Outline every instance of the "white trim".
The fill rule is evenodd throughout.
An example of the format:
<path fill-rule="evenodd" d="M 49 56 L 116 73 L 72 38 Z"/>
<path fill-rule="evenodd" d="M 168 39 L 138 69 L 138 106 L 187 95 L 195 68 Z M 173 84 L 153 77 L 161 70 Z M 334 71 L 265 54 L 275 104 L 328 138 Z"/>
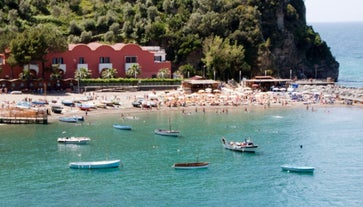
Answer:
<path fill-rule="evenodd" d="M 107 68 L 108 69 L 112 69 L 113 67 L 112 63 L 99 63 L 99 73 L 101 73 L 103 69 Z"/>
<path fill-rule="evenodd" d="M 28 69 L 36 71 L 36 74 L 39 74 L 39 66 L 36 64 L 28 64 L 23 66 L 25 67 L 22 69 L 26 70 L 30 70 Z"/>

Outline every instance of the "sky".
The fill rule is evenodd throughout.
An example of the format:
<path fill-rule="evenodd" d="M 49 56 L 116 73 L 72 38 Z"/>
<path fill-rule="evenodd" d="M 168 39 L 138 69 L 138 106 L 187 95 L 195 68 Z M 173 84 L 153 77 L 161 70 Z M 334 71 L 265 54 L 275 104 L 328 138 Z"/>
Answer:
<path fill-rule="evenodd" d="M 306 8 L 306 19 L 308 23 L 319 22 L 346 22 L 359 21 L 363 22 L 363 0 L 304 0 Z"/>

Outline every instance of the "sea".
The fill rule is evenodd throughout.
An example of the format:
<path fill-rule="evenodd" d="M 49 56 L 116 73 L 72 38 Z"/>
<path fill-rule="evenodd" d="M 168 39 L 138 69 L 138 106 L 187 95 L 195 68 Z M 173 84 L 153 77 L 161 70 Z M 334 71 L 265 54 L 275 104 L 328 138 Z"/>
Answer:
<path fill-rule="evenodd" d="M 53 118 L 47 125 L 0 125 L 0 206 L 54 207 L 63 206 L 87 207 L 110 206 L 145 206 L 152 207 L 175 206 L 245 206 L 254 207 L 267 206 L 271 207 L 302 206 L 338 206 L 363 207 L 363 163 L 363 111 L 360 105 L 350 105 L 344 106 L 332 104 L 311 108 L 287 106 L 264 109 L 260 107 L 244 106 L 225 109 L 209 109 L 204 112 L 201 107 L 190 107 L 178 110 L 159 110 L 129 113 L 122 117 L 122 108 L 110 113 L 100 115 L 90 111 L 82 123 L 62 123 Z M 363 48 L 360 40 L 363 23 L 313 24 L 314 29 L 325 39 L 341 65 L 339 83 L 348 87 L 363 86 L 362 72 L 358 69 L 362 64 Z M 122 164 L 118 169 L 88 170 L 69 169 L 69 162 L 109 160 L 120 159 Z M 229 141 L 242 141 L 249 137 L 258 147 L 256 153 L 241 153 L 224 149 L 221 142 L 222 136 Z M 175 162 L 196 162 L 201 161 L 209 162 L 208 169 L 190 170 L 177 170 L 171 167 Z M 57 143 L 57 138 L 65 136 L 86 136 L 91 138 L 89 145 L 66 145 Z M 315 167 L 314 173 L 294 173 L 280 170 L 283 164 Z M 181 136 L 176 138 L 154 135 L 154 129 L 169 128 L 181 130 Z M 115 123 L 130 125 L 134 128 L 130 131 L 117 130 L 111 126 Z"/>
<path fill-rule="evenodd" d="M 312 26 L 315 32 L 319 33 L 321 37 L 327 44 L 330 48 L 333 55 L 340 64 L 338 81 L 338 85 L 349 87 L 363 88 L 363 42 L 360 37 L 363 37 L 363 22 L 341 22 L 339 23 L 311 23 L 310 26 Z"/>

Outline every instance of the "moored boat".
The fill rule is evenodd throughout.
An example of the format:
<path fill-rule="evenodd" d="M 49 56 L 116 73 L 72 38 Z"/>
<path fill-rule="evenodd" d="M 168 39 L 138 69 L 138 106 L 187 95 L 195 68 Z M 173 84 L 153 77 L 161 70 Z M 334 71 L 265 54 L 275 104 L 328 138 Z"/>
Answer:
<path fill-rule="evenodd" d="M 224 148 L 235 151 L 244 152 L 249 152 L 254 153 L 257 149 L 258 146 L 253 143 L 250 139 L 245 139 L 244 141 L 240 142 L 233 142 L 235 141 L 228 142 L 223 136 L 222 140 L 222 144 Z"/>
<path fill-rule="evenodd" d="M 113 123 L 113 127 L 117 129 L 124 130 L 131 130 L 132 128 L 132 127 L 128 125 L 114 124 Z"/>
<path fill-rule="evenodd" d="M 91 139 L 87 137 L 61 137 L 57 139 L 58 144 L 59 143 L 66 144 L 87 144 Z"/>
<path fill-rule="evenodd" d="M 154 132 L 155 134 L 163 136 L 178 137 L 180 135 L 180 131 L 178 130 L 172 130 L 171 126 L 171 122 L 169 118 L 169 129 L 155 129 Z"/>
<path fill-rule="evenodd" d="M 192 163 L 176 163 L 172 165 L 173 168 L 178 169 L 199 169 L 208 168 L 209 164 L 209 162 L 194 162 Z"/>
<path fill-rule="evenodd" d="M 284 164 L 286 165 L 282 165 L 281 167 L 283 171 L 293 172 L 304 173 L 313 173 L 315 169 L 314 167 L 308 166 L 302 166 L 290 165 Z"/>
<path fill-rule="evenodd" d="M 180 131 L 176 130 L 170 130 L 160 129 L 156 129 L 155 128 L 154 133 L 158 135 L 165 136 L 178 137 L 180 135 Z"/>
<path fill-rule="evenodd" d="M 118 168 L 120 165 L 120 160 L 107 160 L 103 161 L 99 161 L 83 162 L 73 162 L 69 163 L 69 167 L 75 169 L 97 169 L 114 168 Z"/>

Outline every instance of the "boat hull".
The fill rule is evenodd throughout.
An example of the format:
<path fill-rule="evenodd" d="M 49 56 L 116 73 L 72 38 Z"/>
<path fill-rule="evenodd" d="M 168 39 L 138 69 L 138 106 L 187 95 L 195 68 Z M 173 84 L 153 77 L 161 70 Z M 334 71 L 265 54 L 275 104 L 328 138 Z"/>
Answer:
<path fill-rule="evenodd" d="M 253 147 L 245 146 L 247 147 L 239 146 L 235 146 L 227 144 L 222 145 L 224 146 L 224 148 L 234 151 L 244 152 L 251 153 L 255 153 L 257 150 L 257 146 L 251 146 Z"/>
<path fill-rule="evenodd" d="M 114 124 L 113 127 L 117 129 L 124 130 L 130 130 L 133 128 L 131 126 L 125 125 Z"/>
<path fill-rule="evenodd" d="M 281 167 L 283 171 L 293 172 L 302 173 L 313 173 L 315 169 L 314 167 L 308 166 L 296 166 L 286 165 L 282 165 Z"/>
<path fill-rule="evenodd" d="M 198 162 L 194 163 L 177 163 L 173 164 L 173 166 L 172 167 L 176 169 L 203 169 L 208 168 L 209 164 L 208 162 Z"/>
<path fill-rule="evenodd" d="M 84 162 L 73 162 L 69 163 L 69 167 L 73 169 L 99 169 L 114 168 L 118 168 L 120 165 L 120 160 L 113 160 L 109 161 L 102 161 Z"/>

